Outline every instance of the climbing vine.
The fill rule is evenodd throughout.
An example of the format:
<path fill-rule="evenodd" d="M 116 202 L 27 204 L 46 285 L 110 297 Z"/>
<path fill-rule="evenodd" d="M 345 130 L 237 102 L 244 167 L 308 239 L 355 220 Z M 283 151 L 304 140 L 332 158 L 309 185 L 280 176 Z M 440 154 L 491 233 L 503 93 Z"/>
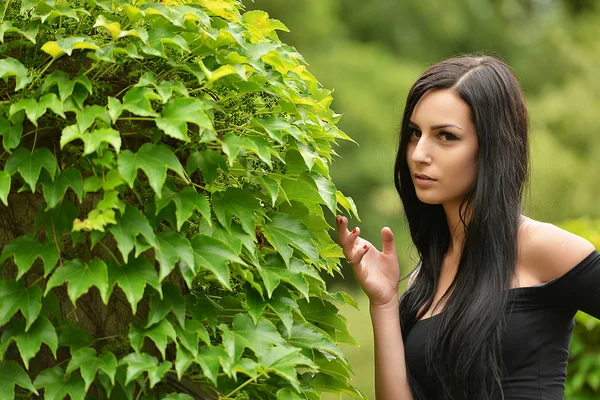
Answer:
<path fill-rule="evenodd" d="M 69 0 L 6 0 L 0 7 L 0 389 L 4 398 L 81 399 L 85 398 L 170 399 L 320 399 L 323 392 L 364 396 L 348 382 L 353 372 L 338 345 L 354 342 L 336 306 L 355 303 L 345 292 L 329 293 L 321 275 L 339 273 L 341 250 L 331 239 L 325 213 L 357 212 L 353 202 L 337 190 L 328 173 L 337 140 L 352 140 L 335 126 L 340 116 L 330 110 L 331 92 L 319 84 L 298 52 L 280 41 L 276 32 L 287 28 L 261 11 L 246 12 L 238 0 Z"/>

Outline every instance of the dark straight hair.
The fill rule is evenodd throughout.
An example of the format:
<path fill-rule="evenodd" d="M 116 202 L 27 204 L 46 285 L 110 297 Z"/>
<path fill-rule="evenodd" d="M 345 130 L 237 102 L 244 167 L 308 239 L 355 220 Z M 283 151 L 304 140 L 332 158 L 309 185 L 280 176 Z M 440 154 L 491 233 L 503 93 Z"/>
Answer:
<path fill-rule="evenodd" d="M 442 205 L 427 204 L 418 200 L 407 163 L 408 125 L 414 108 L 421 97 L 430 90 L 451 89 L 469 105 L 479 144 L 476 179 L 460 206 L 460 218 L 465 230 L 464 244 L 455 278 L 444 296 L 445 304 L 443 311 L 431 322 L 432 330 L 426 353 L 427 366 L 440 382 L 445 399 L 461 400 L 466 399 L 489 400 L 503 398 L 501 384 L 503 373 L 501 339 L 506 322 L 506 308 L 517 255 L 517 236 L 524 188 L 528 180 L 529 154 L 527 111 L 520 85 L 504 62 L 489 56 L 458 56 L 432 66 L 420 76 L 409 91 L 401 125 L 399 146 L 394 168 L 396 188 L 400 196 L 413 241 L 418 253 L 419 265 L 413 281 L 400 300 L 400 318 L 404 336 L 432 305 L 438 285 L 442 262 L 450 244 L 450 232 Z M 422 392 L 409 373 L 411 386 L 416 399 L 424 399 Z"/>

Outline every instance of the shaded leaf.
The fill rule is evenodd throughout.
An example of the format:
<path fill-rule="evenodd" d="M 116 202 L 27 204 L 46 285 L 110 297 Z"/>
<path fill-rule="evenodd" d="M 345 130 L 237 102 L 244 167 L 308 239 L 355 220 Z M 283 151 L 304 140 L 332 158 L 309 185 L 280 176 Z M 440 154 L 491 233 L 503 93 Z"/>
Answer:
<path fill-rule="evenodd" d="M 162 281 L 174 268 L 177 260 L 181 260 L 192 267 L 194 264 L 194 258 L 192 246 L 189 240 L 183 236 L 170 230 L 165 230 L 158 234 L 157 239 L 158 246 L 156 249 L 156 258 L 160 264 L 159 280 Z"/>
<path fill-rule="evenodd" d="M 177 193 L 167 183 L 163 188 L 162 197 L 156 201 L 156 216 L 168 203 L 173 202 L 176 207 L 177 231 L 181 230 L 181 226 L 193 215 L 194 210 L 198 210 L 206 221 L 210 224 L 212 223 L 211 216 L 210 207 L 207 199 L 204 195 L 197 193 L 193 187 L 187 186 Z"/>
<path fill-rule="evenodd" d="M 88 347 L 84 347 L 72 353 L 72 357 L 66 369 L 66 374 L 70 374 L 77 369 L 80 369 L 82 377 L 85 383 L 85 390 L 86 392 L 94 381 L 98 370 L 103 370 L 111 380 L 113 386 L 115 383 L 115 377 L 117 369 L 117 360 L 115 355 L 106 350 L 103 351 L 100 356 L 97 357 L 96 350 Z"/>
<path fill-rule="evenodd" d="M 158 360 L 154 357 L 146 353 L 131 353 L 119 361 L 119 364 L 127 366 L 125 386 L 139 377 L 145 372 L 148 374 L 148 378 L 150 382 L 150 388 L 153 388 L 171 368 L 172 364 L 171 362 L 166 361 L 159 364 Z"/>
<path fill-rule="evenodd" d="M 109 275 L 109 287 L 112 288 L 114 284 L 118 284 L 124 292 L 127 299 L 132 308 L 133 315 L 137 310 L 137 305 L 143 296 L 146 285 L 150 285 L 158 292 L 162 295 L 162 287 L 159 282 L 158 277 L 154 268 L 147 259 L 142 257 L 132 259 L 126 264 L 118 266 L 111 262 L 107 263 Z"/>
<path fill-rule="evenodd" d="M 68 395 L 73 399 L 83 399 L 86 393 L 85 384 L 82 378 L 76 374 L 72 374 L 67 377 L 62 368 L 57 366 L 53 368 L 44 370 L 35 378 L 33 384 L 38 389 L 44 389 L 44 396 L 45 400 L 62 400 Z"/>
<path fill-rule="evenodd" d="M 34 193 L 42 169 L 43 168 L 49 173 L 51 178 L 54 179 L 58 167 L 54 155 L 46 148 L 38 148 L 32 153 L 23 146 L 14 151 L 6 162 L 5 169 L 10 175 L 14 175 L 17 170 Z"/>
<path fill-rule="evenodd" d="M 64 282 L 68 282 L 67 288 L 70 300 L 74 304 L 76 304 L 77 299 L 89 291 L 92 286 L 97 287 L 101 296 L 103 303 L 107 305 L 111 290 L 108 280 L 108 269 L 106 264 L 102 259 L 94 258 L 87 264 L 79 259 L 68 260 L 60 268 L 56 269 L 46 285 L 45 296 L 49 293 L 52 288 L 62 285 Z"/>
<path fill-rule="evenodd" d="M 0 78 L 4 78 L 12 76 L 16 77 L 16 82 L 15 91 L 18 91 L 24 88 L 32 79 L 27 68 L 17 60 L 9 57 L 4 59 L 0 60 Z"/>
<path fill-rule="evenodd" d="M 59 259 L 59 254 L 55 243 L 49 240 L 43 244 L 35 237 L 28 235 L 22 235 L 6 244 L 0 255 L 0 263 L 13 256 L 15 265 L 17 266 L 18 271 L 16 280 L 18 280 L 30 269 L 37 258 L 40 258 L 44 264 L 44 276 L 47 276 L 55 267 Z"/>
<path fill-rule="evenodd" d="M 18 348 L 25 367 L 29 370 L 29 362 L 40 350 L 42 343 L 45 343 L 50 349 L 55 358 L 58 345 L 58 338 L 54 327 L 50 321 L 45 317 L 39 317 L 31 326 L 28 331 L 24 331 L 24 321 L 18 319 L 13 321 L 6 329 L 3 333 L 0 342 L 0 358 L 3 358 L 6 351 L 11 342 L 14 341 Z"/>
<path fill-rule="evenodd" d="M 6 171 L 2 170 L 1 172 L 0 170 L 0 199 L 4 204 L 4 205 L 8 207 L 8 195 L 10 191 L 11 185 L 11 175 Z"/>
<path fill-rule="evenodd" d="M 270 215 L 271 221 L 266 224 L 263 228 L 263 233 L 276 250 L 281 254 L 284 261 L 289 267 L 293 252 L 291 246 L 302 252 L 314 265 L 318 265 L 319 259 L 317 249 L 312 239 L 313 235 L 311 233 L 302 222 L 294 219 L 285 214 L 274 213 Z"/>
<path fill-rule="evenodd" d="M 81 201 L 83 197 L 83 181 L 80 170 L 73 168 L 68 168 L 68 169 L 61 171 L 53 182 L 48 180 L 43 180 L 43 190 L 47 205 L 46 209 L 53 209 L 62 199 L 67 190 L 70 186 Z"/>
<path fill-rule="evenodd" d="M 246 190 L 235 188 L 228 188 L 225 192 L 221 192 L 213 194 L 213 206 L 215 214 L 221 224 L 231 233 L 231 223 L 233 216 L 237 216 L 240 220 L 243 230 L 249 234 L 255 235 L 255 218 L 254 213 L 261 213 L 261 208 L 255 196 Z"/>
<path fill-rule="evenodd" d="M 10 360 L 0 361 L 0 392 L 10 400 L 14 400 L 14 387 L 17 385 L 34 393 L 39 395 L 26 372 L 22 369 L 20 365 L 14 361 Z"/>
<path fill-rule="evenodd" d="M 163 296 L 162 299 L 156 294 L 153 293 L 150 297 L 150 310 L 148 316 L 147 328 L 157 323 L 163 319 L 172 311 L 181 326 L 185 326 L 185 314 L 186 312 L 185 301 L 181 294 L 180 290 L 173 283 L 165 283 L 162 287 Z"/>
<path fill-rule="evenodd" d="M 259 357 L 270 349 L 274 345 L 285 345 L 285 341 L 277 331 L 275 327 L 271 322 L 264 318 L 260 318 L 259 322 L 255 325 L 250 317 L 246 314 L 238 314 L 234 317 L 231 331 L 228 326 L 223 324 L 219 325 L 219 329 L 223 332 L 223 340 L 224 346 L 231 358 L 235 360 L 240 357 L 245 348 L 250 349 Z"/>
<path fill-rule="evenodd" d="M 187 142 L 191 141 L 186 131 L 188 130 L 187 123 L 192 123 L 198 126 L 199 129 L 203 129 L 214 130 L 211 119 L 206 111 L 212 108 L 207 102 L 197 98 L 179 98 L 169 102 L 164 106 L 160 117 L 156 118 L 156 125 L 168 135 L 175 138 Z"/>
<path fill-rule="evenodd" d="M 194 261 L 196 269 L 204 268 L 212 272 L 223 286 L 230 289 L 229 277 L 230 278 L 229 270 L 227 265 L 228 261 L 237 262 L 241 264 L 245 264 L 243 260 L 224 242 L 209 236 L 203 235 L 197 235 L 192 238 L 191 242 L 194 253 Z"/>
<path fill-rule="evenodd" d="M 123 215 L 117 218 L 116 225 L 110 227 L 108 231 L 112 233 L 117 243 L 117 246 L 124 260 L 127 260 L 130 253 L 133 248 L 137 243 L 136 237 L 141 234 L 150 245 L 155 248 L 159 247 L 153 230 L 145 216 L 134 206 L 127 204 Z"/>
<path fill-rule="evenodd" d="M 6 324 L 19 309 L 27 321 L 24 331 L 28 331 L 30 327 L 37 318 L 40 312 L 42 304 L 42 292 L 39 286 L 35 285 L 29 287 L 25 287 L 24 283 L 20 281 L 18 282 L 10 280 L 0 280 L 0 326 Z"/>
<path fill-rule="evenodd" d="M 141 352 L 144 340 L 144 336 L 150 338 L 154 343 L 164 359 L 166 358 L 165 352 L 168 343 L 175 342 L 177 338 L 177 335 L 171 323 L 166 319 L 162 319 L 161 321 L 151 326 L 150 328 L 144 329 L 133 323 L 130 324 L 130 331 L 129 333 L 130 343 L 133 349 L 137 352 Z"/>
<path fill-rule="evenodd" d="M 118 163 L 118 168 L 121 175 L 128 185 L 132 188 L 137 174 L 137 169 L 142 169 L 148 177 L 151 186 L 154 190 L 157 198 L 161 198 L 162 194 L 162 188 L 166 178 L 168 169 L 173 171 L 183 178 L 186 183 L 190 183 L 187 178 L 179 161 L 172 151 L 165 147 L 160 145 L 154 145 L 146 142 L 136 153 L 126 150 L 120 153 Z"/>

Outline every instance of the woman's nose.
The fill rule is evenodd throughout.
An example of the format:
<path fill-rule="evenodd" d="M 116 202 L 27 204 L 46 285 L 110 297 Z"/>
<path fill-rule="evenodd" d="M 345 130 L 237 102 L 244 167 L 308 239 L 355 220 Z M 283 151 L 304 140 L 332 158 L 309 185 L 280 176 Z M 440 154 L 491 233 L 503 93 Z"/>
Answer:
<path fill-rule="evenodd" d="M 425 142 L 422 137 L 417 143 L 412 154 L 412 160 L 415 162 L 424 163 L 428 163 L 432 160 L 429 154 L 429 150 L 428 150 Z"/>

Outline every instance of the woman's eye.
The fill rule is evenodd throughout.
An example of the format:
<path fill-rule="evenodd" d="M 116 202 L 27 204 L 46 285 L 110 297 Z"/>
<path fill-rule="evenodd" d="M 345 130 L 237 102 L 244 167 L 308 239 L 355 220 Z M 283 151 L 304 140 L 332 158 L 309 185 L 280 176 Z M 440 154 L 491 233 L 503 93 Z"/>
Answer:
<path fill-rule="evenodd" d="M 413 129 L 409 129 L 408 134 L 409 134 L 409 138 L 420 138 L 421 134 L 421 132 L 419 130 L 412 128 Z"/>
<path fill-rule="evenodd" d="M 446 141 L 451 141 L 459 139 L 454 135 L 450 133 L 446 132 L 442 132 L 438 135 L 445 138 L 443 139 Z"/>

